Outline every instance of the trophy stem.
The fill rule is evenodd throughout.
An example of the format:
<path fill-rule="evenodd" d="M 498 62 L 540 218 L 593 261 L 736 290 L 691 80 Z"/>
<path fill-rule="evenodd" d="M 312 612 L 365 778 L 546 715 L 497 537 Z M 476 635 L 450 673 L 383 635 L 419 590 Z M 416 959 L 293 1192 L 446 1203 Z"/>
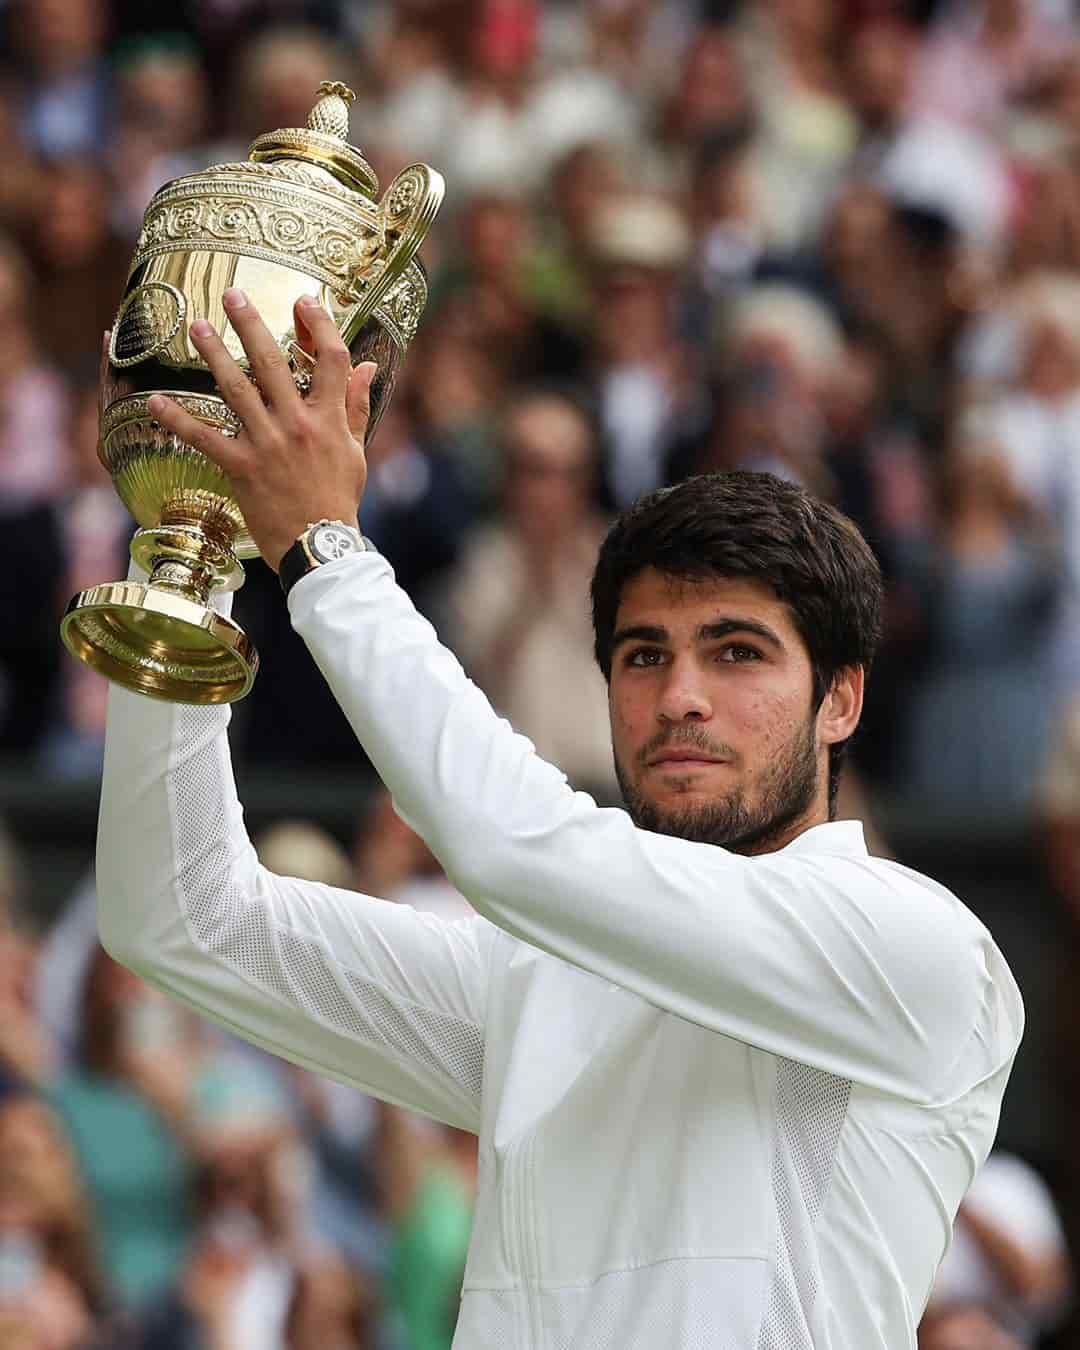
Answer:
<path fill-rule="evenodd" d="M 169 701 L 196 704 L 229 703 L 250 690 L 258 665 L 258 652 L 237 623 L 218 612 L 210 602 L 214 590 L 235 590 L 243 581 L 243 571 L 231 546 L 238 526 L 215 515 L 199 517 L 168 512 L 160 525 L 137 531 L 131 545 L 132 558 L 150 574 L 148 580 L 105 584 L 80 593 L 71 602 L 60 627 L 64 642 L 77 657 L 127 689 Z"/>
<path fill-rule="evenodd" d="M 202 606 L 208 605 L 213 590 L 235 591 L 244 581 L 243 570 L 231 547 L 235 528 L 230 521 L 195 519 L 177 513 L 166 513 L 160 525 L 138 530 L 131 543 L 132 558 L 150 573 L 149 586 L 182 596 Z"/>

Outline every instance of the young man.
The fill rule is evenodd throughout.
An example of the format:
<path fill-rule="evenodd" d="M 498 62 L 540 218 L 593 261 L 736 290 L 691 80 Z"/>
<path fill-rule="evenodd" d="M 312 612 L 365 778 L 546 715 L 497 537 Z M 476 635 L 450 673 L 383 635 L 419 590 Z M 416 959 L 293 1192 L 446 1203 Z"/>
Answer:
<path fill-rule="evenodd" d="M 288 584 L 291 616 L 405 817 L 423 836 L 481 916 L 451 924 L 372 898 L 273 875 L 260 867 L 245 833 L 231 773 L 224 711 L 168 706 L 113 690 L 98 853 L 100 936 L 111 953 L 166 991 L 267 1049 L 481 1136 L 478 1200 L 455 1350 L 899 1350 L 910 1347 L 958 1206 L 991 1143 L 1023 1020 L 1019 993 L 987 930 L 944 888 L 896 864 L 868 857 L 858 824 L 830 822 L 831 782 L 858 717 L 878 624 L 879 571 L 856 529 L 831 509 L 765 474 L 695 479 L 637 504 L 605 542 L 594 583 L 597 652 L 608 680 L 614 750 L 630 813 L 598 808 L 501 721 L 355 531 L 371 366 L 354 369 L 329 316 L 314 303 L 298 304 L 297 331 L 310 330 L 318 362 L 309 397 L 302 403 L 270 334 L 238 292 L 226 298 L 263 396 L 241 375 L 208 325 L 192 325 L 193 338 L 246 428 L 229 443 L 160 398 L 153 415 L 225 467 L 263 555 Z M 322 565 L 292 542 L 321 519 L 333 520 Z"/>

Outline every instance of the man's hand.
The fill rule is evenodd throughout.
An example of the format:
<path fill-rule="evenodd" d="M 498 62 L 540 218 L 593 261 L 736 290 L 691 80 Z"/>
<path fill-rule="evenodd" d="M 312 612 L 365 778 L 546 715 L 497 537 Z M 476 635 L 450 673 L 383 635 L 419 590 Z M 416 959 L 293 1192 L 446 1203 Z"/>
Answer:
<path fill-rule="evenodd" d="M 296 333 L 310 338 L 316 363 L 307 399 L 301 398 L 284 354 L 243 291 L 225 290 L 225 309 L 248 357 L 258 389 L 228 353 L 221 338 L 206 320 L 198 320 L 189 328 L 193 344 L 210 369 L 222 395 L 245 429 L 233 439 L 202 423 L 161 394 L 149 399 L 149 412 L 162 426 L 207 456 L 228 474 L 238 505 L 264 560 L 276 571 L 282 556 L 310 522 L 325 518 L 354 523 L 367 476 L 363 440 L 370 413 L 369 390 L 377 367 L 369 361 L 351 369 L 348 351 L 330 314 L 312 297 L 302 297 L 295 306 Z"/>

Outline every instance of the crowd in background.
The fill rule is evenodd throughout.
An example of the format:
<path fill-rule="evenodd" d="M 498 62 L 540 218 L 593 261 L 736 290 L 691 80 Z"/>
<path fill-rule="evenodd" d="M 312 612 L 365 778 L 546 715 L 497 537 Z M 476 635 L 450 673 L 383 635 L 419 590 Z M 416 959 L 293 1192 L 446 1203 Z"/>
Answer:
<path fill-rule="evenodd" d="M 714 468 L 770 469 L 837 502 L 871 538 L 887 578 L 886 633 L 854 752 L 850 788 L 941 814 L 1031 819 L 1064 902 L 1080 927 L 1080 26 L 1068 0 L 184 0 L 0 0 L 0 755 L 47 779 L 93 779 L 100 770 L 106 684 L 61 651 L 56 622 L 77 589 L 125 575 L 131 524 L 97 458 L 97 367 L 147 201 L 168 178 L 241 157 L 257 133 L 304 123 L 321 79 L 342 78 L 357 91 L 351 134 L 384 183 L 417 158 L 446 175 L 448 199 L 424 249 L 432 296 L 393 401 L 371 444 L 361 526 L 494 704 L 577 784 L 615 800 L 603 680 L 592 661 L 587 582 L 610 517 L 648 489 Z M 432 1350 L 448 1347 L 468 1231 L 474 1142 L 230 1043 L 113 964 L 94 946 L 92 884 L 45 936 L 25 932 L 15 855 L 8 859 L 0 995 L 0 1346 Z M 1060 1224 L 1040 1177 L 1016 1158 L 1001 1157 L 973 1190 L 922 1338 L 925 1350 L 1011 1350 L 1069 1315 L 1069 1276 Z M 234 611 L 261 651 L 264 666 L 232 725 L 237 762 L 274 769 L 365 771 L 365 759 L 289 624 L 275 578 L 255 561 Z M 263 841 L 264 861 L 451 915 L 463 911 L 426 852 L 379 796 L 350 858 L 305 826 Z"/>

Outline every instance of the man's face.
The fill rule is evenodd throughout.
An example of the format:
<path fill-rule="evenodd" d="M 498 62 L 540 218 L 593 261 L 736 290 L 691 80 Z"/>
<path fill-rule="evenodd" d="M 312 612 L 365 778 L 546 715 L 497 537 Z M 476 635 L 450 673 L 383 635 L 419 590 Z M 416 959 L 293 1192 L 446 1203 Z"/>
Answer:
<path fill-rule="evenodd" d="M 745 579 L 675 580 L 649 568 L 625 585 L 616 617 L 609 703 L 616 769 L 630 815 L 643 828 L 721 845 L 747 854 L 779 848 L 808 825 L 827 818 L 828 740 L 842 739 L 831 716 L 824 732 L 811 708 L 812 673 L 809 655 L 786 606 L 763 583 Z"/>

